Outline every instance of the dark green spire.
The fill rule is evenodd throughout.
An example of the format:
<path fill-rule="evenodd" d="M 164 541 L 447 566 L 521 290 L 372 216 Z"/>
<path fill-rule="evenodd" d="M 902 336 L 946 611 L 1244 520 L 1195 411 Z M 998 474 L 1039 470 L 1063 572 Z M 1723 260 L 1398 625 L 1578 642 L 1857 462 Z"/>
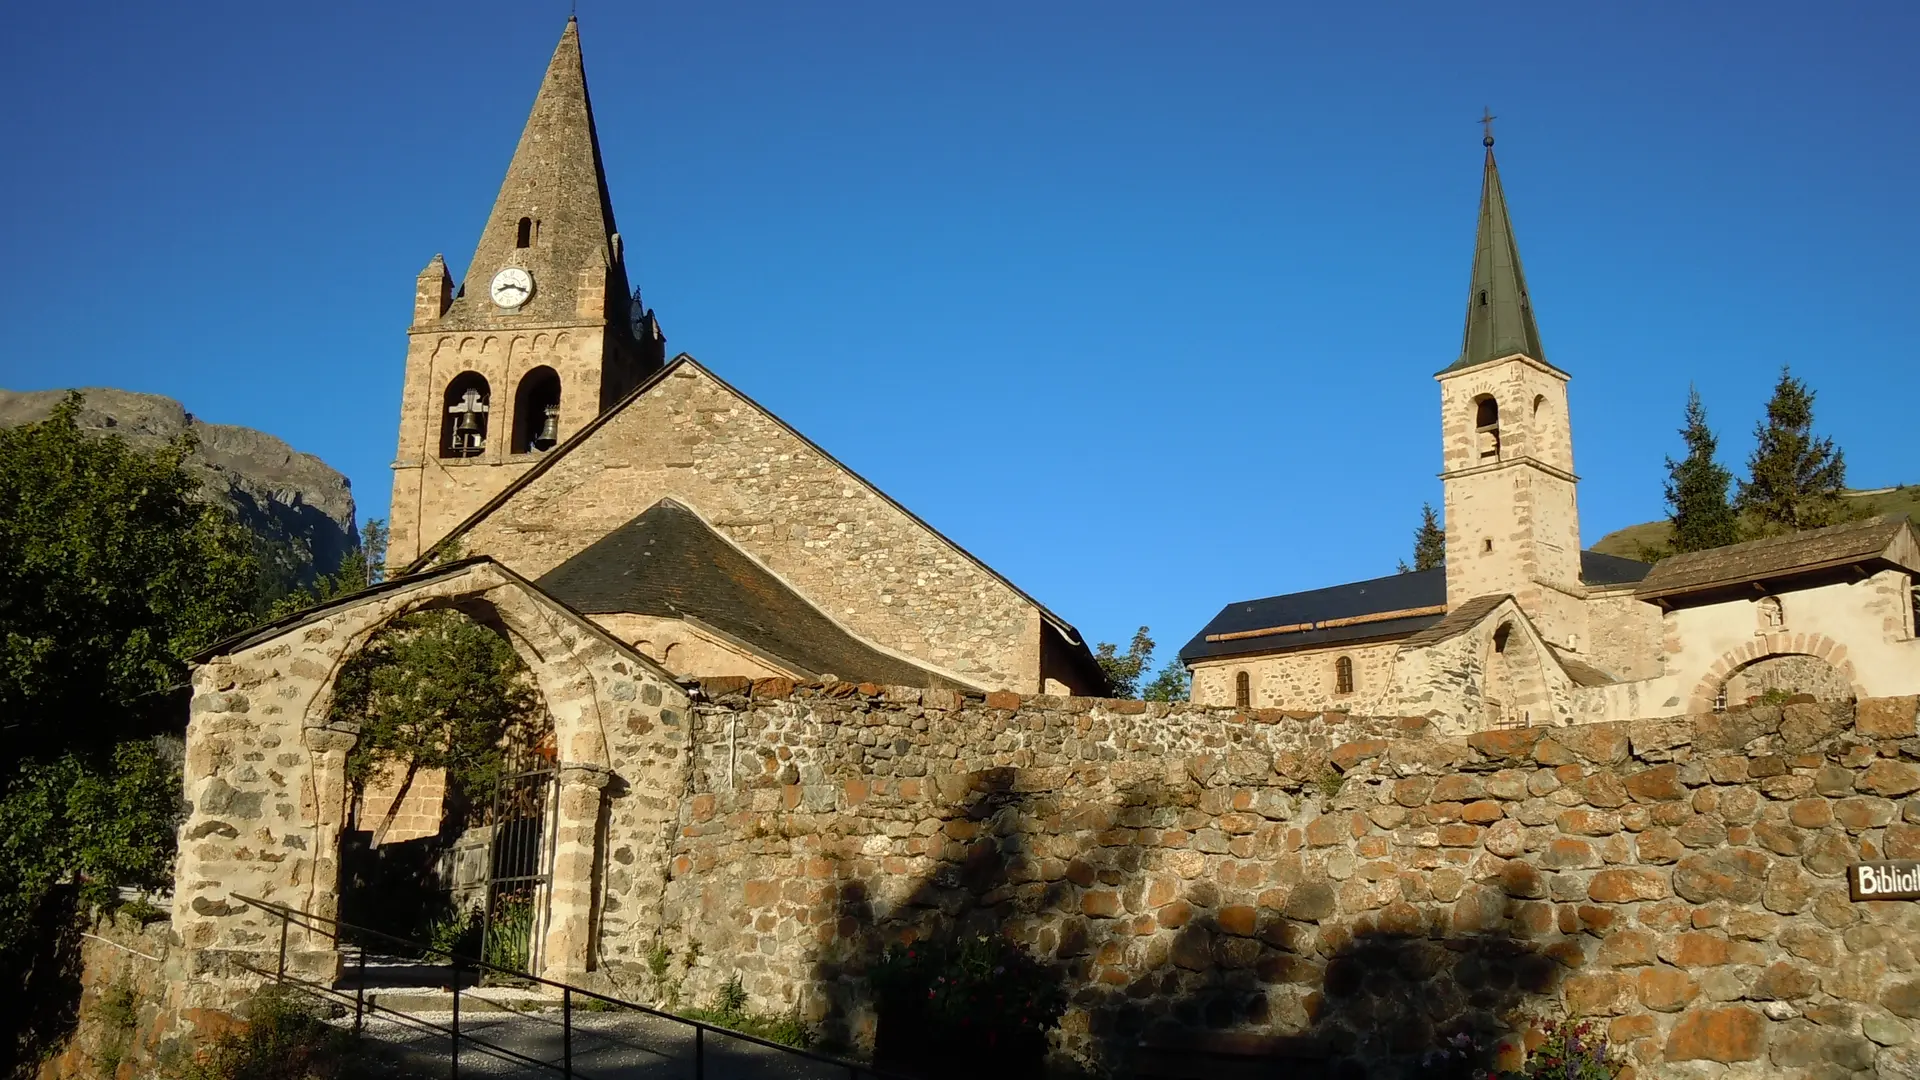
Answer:
<path fill-rule="evenodd" d="M 1476 243 L 1462 353 L 1445 371 L 1457 371 L 1518 353 L 1546 363 L 1492 148 L 1493 140 L 1490 130 L 1484 140 L 1486 152 Z"/>

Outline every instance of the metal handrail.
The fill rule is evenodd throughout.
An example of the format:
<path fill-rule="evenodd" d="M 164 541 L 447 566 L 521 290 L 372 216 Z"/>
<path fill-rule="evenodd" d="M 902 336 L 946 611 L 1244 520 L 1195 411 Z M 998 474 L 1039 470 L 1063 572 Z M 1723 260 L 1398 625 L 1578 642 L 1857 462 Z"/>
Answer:
<path fill-rule="evenodd" d="M 368 1006 L 365 1001 L 365 948 L 360 952 L 356 993 L 355 1031 L 359 1030 L 366 1010 L 390 1013 L 451 1036 L 450 1077 L 459 1077 L 459 1043 L 462 1038 L 493 1053 L 501 1053 L 572 1077 L 572 999 L 576 994 L 610 1005 L 688 1026 L 694 1030 L 695 1080 L 705 1080 L 704 1035 L 710 1031 L 796 1057 L 846 1070 L 850 1080 L 856 1080 L 863 1075 L 880 1080 L 910 1080 L 914 1079 L 860 1062 L 789 1046 L 721 1025 L 712 1024 L 573 985 L 525 973 L 381 931 L 238 893 L 230 893 L 231 898 L 264 910 L 282 920 L 277 969 L 272 974 L 246 964 L 241 966 L 279 981 L 318 988 L 318 984 L 286 975 L 288 928 L 301 919 L 332 926 L 332 932 L 307 922 L 298 922 L 305 929 L 319 930 L 338 941 L 340 929 L 390 942 L 418 952 L 443 956 L 454 965 L 452 1027 L 443 1027 L 376 1004 Z M 564 1056 L 561 1064 L 535 1059 L 460 1032 L 460 972 L 466 966 L 561 990 L 562 999 Z"/>

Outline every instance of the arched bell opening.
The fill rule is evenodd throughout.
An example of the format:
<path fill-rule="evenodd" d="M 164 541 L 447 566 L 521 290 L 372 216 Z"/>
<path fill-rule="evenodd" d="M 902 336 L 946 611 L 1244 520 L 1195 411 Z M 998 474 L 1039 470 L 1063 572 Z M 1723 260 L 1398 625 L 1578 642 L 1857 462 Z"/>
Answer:
<path fill-rule="evenodd" d="M 486 449 L 491 407 L 489 382 L 477 372 L 465 371 L 449 382 L 443 398 L 441 436 L 439 442 L 439 456 L 448 460 L 479 457 Z"/>
<path fill-rule="evenodd" d="M 511 969 L 537 974 L 554 852 L 556 745 L 553 715 L 492 607 L 481 602 L 411 611 L 382 624 L 341 666 L 327 715 L 330 725 L 358 725 L 359 735 L 345 762 L 350 804 L 340 842 L 339 915 L 345 921 L 411 941 L 434 944 Z"/>
<path fill-rule="evenodd" d="M 551 367 L 541 366 L 530 371 L 523 377 L 516 392 L 514 411 L 514 433 L 511 449 L 516 454 L 546 451 L 559 442 L 559 419 L 561 384 L 558 374 Z"/>
<path fill-rule="evenodd" d="M 1491 395 L 1482 395 L 1474 399 L 1476 454 L 1480 460 L 1497 459 L 1501 450 L 1499 407 L 1497 401 Z"/>

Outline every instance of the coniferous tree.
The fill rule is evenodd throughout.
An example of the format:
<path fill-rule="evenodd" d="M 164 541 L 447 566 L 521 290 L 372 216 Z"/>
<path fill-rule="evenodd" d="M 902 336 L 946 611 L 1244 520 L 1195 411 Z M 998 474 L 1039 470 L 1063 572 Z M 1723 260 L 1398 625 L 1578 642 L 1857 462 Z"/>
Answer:
<path fill-rule="evenodd" d="M 1687 450 L 1685 457 L 1677 461 L 1669 456 L 1665 461 L 1670 474 L 1665 489 L 1671 527 L 1671 552 L 1686 553 L 1732 544 L 1738 540 L 1739 520 L 1727 496 L 1732 473 L 1716 461 L 1717 439 L 1707 423 L 1704 407 L 1697 389 L 1690 387 L 1681 435 Z"/>
<path fill-rule="evenodd" d="M 1400 573 L 1429 570 L 1441 567 L 1445 560 L 1445 533 L 1440 523 L 1436 512 L 1429 502 L 1422 506 L 1422 521 L 1414 534 L 1414 553 L 1412 566 L 1402 561 L 1398 568 Z"/>
<path fill-rule="evenodd" d="M 1756 446 L 1748 462 L 1749 478 L 1740 482 L 1735 508 L 1749 516 L 1762 532 L 1773 534 L 1827 526 L 1847 518 L 1841 497 L 1845 482 L 1844 456 L 1830 438 L 1816 437 L 1812 432 L 1814 392 L 1784 368 L 1766 410 L 1766 419 L 1756 427 Z"/>

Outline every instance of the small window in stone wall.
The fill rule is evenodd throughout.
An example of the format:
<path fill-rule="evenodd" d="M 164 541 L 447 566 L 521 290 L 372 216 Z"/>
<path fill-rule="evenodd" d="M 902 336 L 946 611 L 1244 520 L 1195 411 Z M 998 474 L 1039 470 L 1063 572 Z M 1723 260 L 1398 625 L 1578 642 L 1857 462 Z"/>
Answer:
<path fill-rule="evenodd" d="M 1235 706 L 1242 708 L 1250 707 L 1251 702 L 1250 679 L 1249 673 L 1243 670 L 1235 673 Z"/>
<path fill-rule="evenodd" d="M 1355 688 L 1354 669 L 1351 657 L 1347 656 L 1340 656 L 1335 662 L 1336 693 L 1344 695 L 1353 693 Z"/>

